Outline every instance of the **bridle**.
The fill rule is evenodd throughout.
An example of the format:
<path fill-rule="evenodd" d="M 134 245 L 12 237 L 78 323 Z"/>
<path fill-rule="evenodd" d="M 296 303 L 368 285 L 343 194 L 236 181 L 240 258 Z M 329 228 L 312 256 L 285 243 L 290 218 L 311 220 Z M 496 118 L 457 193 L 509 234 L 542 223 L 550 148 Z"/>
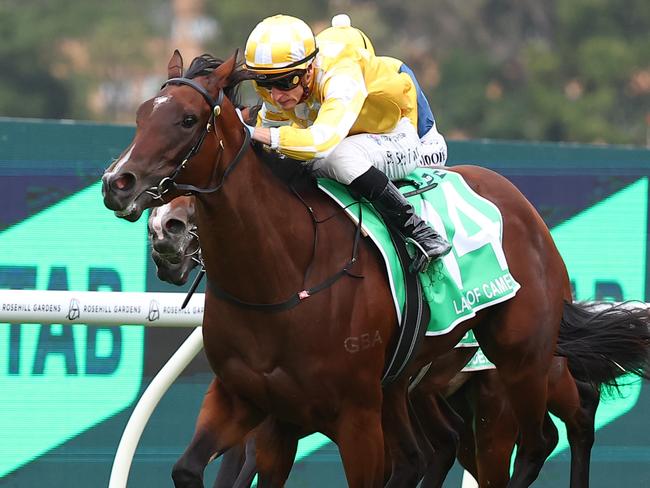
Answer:
<path fill-rule="evenodd" d="M 200 94 L 210 107 L 211 113 L 207 123 L 196 141 L 182 160 L 176 167 L 170 176 L 163 177 L 157 185 L 145 190 L 152 198 L 164 201 L 164 195 L 173 190 L 190 193 L 214 193 L 222 188 L 226 178 L 242 158 L 246 150 L 250 146 L 251 134 L 242 126 L 244 140 L 234 159 L 229 164 L 224 171 L 220 183 L 213 187 L 203 188 L 188 184 L 180 184 L 175 181 L 179 174 L 187 165 L 190 159 L 198 154 L 207 135 L 216 125 L 216 119 L 221 113 L 221 108 L 225 92 L 221 89 L 215 101 L 204 87 L 191 78 L 175 77 L 167 80 L 160 88 L 164 89 L 167 85 L 185 85 L 191 87 Z M 223 140 L 219 141 L 221 149 L 218 157 L 220 161 L 224 149 Z M 215 173 L 219 163 L 215 163 Z"/>
<path fill-rule="evenodd" d="M 190 252 L 187 248 L 185 251 L 184 257 L 190 257 L 198 266 L 204 267 L 204 263 L 198 234 L 198 229 L 196 225 L 193 225 L 191 229 L 187 233 L 192 238 L 195 243 L 195 249 Z"/>
<path fill-rule="evenodd" d="M 199 188 L 193 185 L 175 183 L 175 179 L 186 166 L 191 158 L 199 152 L 208 132 L 215 123 L 215 119 L 221 114 L 221 107 L 224 97 L 224 93 L 221 89 L 216 102 L 205 88 L 192 79 L 181 77 L 169 78 L 162 86 L 161 89 L 169 85 L 185 85 L 191 87 L 201 95 L 211 108 L 211 115 L 205 128 L 187 154 L 169 177 L 164 177 L 157 186 L 146 190 L 153 198 L 162 200 L 165 194 L 173 189 L 186 192 L 203 194 L 216 192 L 224 186 L 226 178 L 234 169 L 250 146 L 251 134 L 243 125 L 244 141 L 234 158 L 225 169 L 222 175 L 221 180 L 216 186 L 208 188 Z M 318 284 L 295 293 L 286 300 L 274 303 L 252 303 L 244 301 L 228 293 L 215 283 L 211 282 L 207 285 L 215 295 L 242 308 L 270 312 L 277 312 L 291 309 L 307 298 L 331 286 L 343 276 L 363 278 L 350 270 L 356 261 L 361 233 L 362 218 L 360 209 L 358 222 L 356 227 L 350 260 L 336 273 L 328 277 Z M 311 261 L 303 276 L 303 284 L 307 281 L 316 255 L 317 239 L 317 226 L 318 222 L 314 215 L 313 210 L 292 187 L 292 192 L 298 197 L 310 214 L 314 228 L 314 236 Z M 203 267 L 192 284 L 184 302 L 182 308 L 186 306 L 205 272 Z M 218 157 L 220 159 L 223 152 L 223 142 L 219 142 L 222 149 Z M 218 161 L 215 165 L 215 171 L 218 165 Z"/>

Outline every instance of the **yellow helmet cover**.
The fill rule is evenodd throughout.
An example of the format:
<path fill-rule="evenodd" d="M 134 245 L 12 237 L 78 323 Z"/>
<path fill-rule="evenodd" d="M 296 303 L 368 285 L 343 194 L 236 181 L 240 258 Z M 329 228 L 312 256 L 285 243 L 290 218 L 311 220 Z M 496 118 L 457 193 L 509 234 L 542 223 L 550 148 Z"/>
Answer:
<path fill-rule="evenodd" d="M 310 27 L 303 21 L 295 17 L 284 15 L 277 15 L 267 18 L 260 22 L 252 31 L 247 41 L 245 51 L 245 64 L 248 69 L 256 72 L 274 74 L 300 69 L 306 69 L 312 59 L 318 51 L 314 35 Z"/>

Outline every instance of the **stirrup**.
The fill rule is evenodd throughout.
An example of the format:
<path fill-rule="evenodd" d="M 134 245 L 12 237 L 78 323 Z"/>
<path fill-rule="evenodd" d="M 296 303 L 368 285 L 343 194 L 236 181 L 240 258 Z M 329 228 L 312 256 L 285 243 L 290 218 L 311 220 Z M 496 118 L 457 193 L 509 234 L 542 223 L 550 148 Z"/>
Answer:
<path fill-rule="evenodd" d="M 411 272 L 420 273 L 426 272 L 430 263 L 431 263 L 432 259 L 426 252 L 424 249 L 417 241 L 410 237 L 406 237 L 404 241 L 408 244 L 412 244 L 416 251 L 415 256 L 412 256 L 412 261 L 410 267 Z"/>

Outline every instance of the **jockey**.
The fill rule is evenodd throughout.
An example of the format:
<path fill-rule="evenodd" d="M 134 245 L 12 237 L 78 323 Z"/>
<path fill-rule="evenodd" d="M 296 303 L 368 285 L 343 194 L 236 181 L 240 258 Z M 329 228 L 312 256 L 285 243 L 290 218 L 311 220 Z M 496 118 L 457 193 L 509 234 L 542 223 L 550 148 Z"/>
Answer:
<path fill-rule="evenodd" d="M 417 93 L 417 129 L 422 145 L 422 158 L 420 166 L 431 166 L 435 165 L 444 166 L 447 159 L 447 146 L 444 137 L 438 132 L 430 105 L 413 72 L 406 64 L 394 58 L 383 56 L 382 59 L 391 64 L 399 72 L 405 72 L 411 77 Z M 325 42 L 337 42 L 351 45 L 368 50 L 371 54 L 375 55 L 374 46 L 364 32 L 351 26 L 351 20 L 347 14 L 339 14 L 332 18 L 331 26 L 319 33 L 316 38 L 319 45 Z"/>
<path fill-rule="evenodd" d="M 310 162 L 316 175 L 332 178 L 369 200 L 387 224 L 420 250 L 411 267 L 418 272 L 426 270 L 429 262 L 447 254 L 451 249 L 450 244 L 417 215 L 411 205 L 391 181 L 404 177 L 422 162 L 422 145 L 418 135 L 417 89 L 412 77 L 385 58 L 375 56 L 368 50 L 350 44 L 315 38 L 309 26 L 300 19 L 284 15 L 277 15 L 265 19 L 256 26 L 247 40 L 245 52 L 245 65 L 263 102 L 256 127 L 247 127 L 253 138 L 290 157 Z"/>

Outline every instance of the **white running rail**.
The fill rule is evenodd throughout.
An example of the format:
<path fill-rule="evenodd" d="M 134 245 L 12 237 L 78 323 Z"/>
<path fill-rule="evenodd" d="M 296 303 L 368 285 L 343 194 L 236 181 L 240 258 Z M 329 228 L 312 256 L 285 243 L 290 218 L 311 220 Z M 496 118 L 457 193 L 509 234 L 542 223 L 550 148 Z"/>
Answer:
<path fill-rule="evenodd" d="M 84 324 L 119 325 L 130 324 L 161 327 L 196 327 L 202 325 L 204 294 L 194 294 L 185 310 L 180 309 L 186 294 L 182 293 L 118 292 L 91 292 L 24 290 L 0 290 L 0 323 L 25 323 Z"/>

